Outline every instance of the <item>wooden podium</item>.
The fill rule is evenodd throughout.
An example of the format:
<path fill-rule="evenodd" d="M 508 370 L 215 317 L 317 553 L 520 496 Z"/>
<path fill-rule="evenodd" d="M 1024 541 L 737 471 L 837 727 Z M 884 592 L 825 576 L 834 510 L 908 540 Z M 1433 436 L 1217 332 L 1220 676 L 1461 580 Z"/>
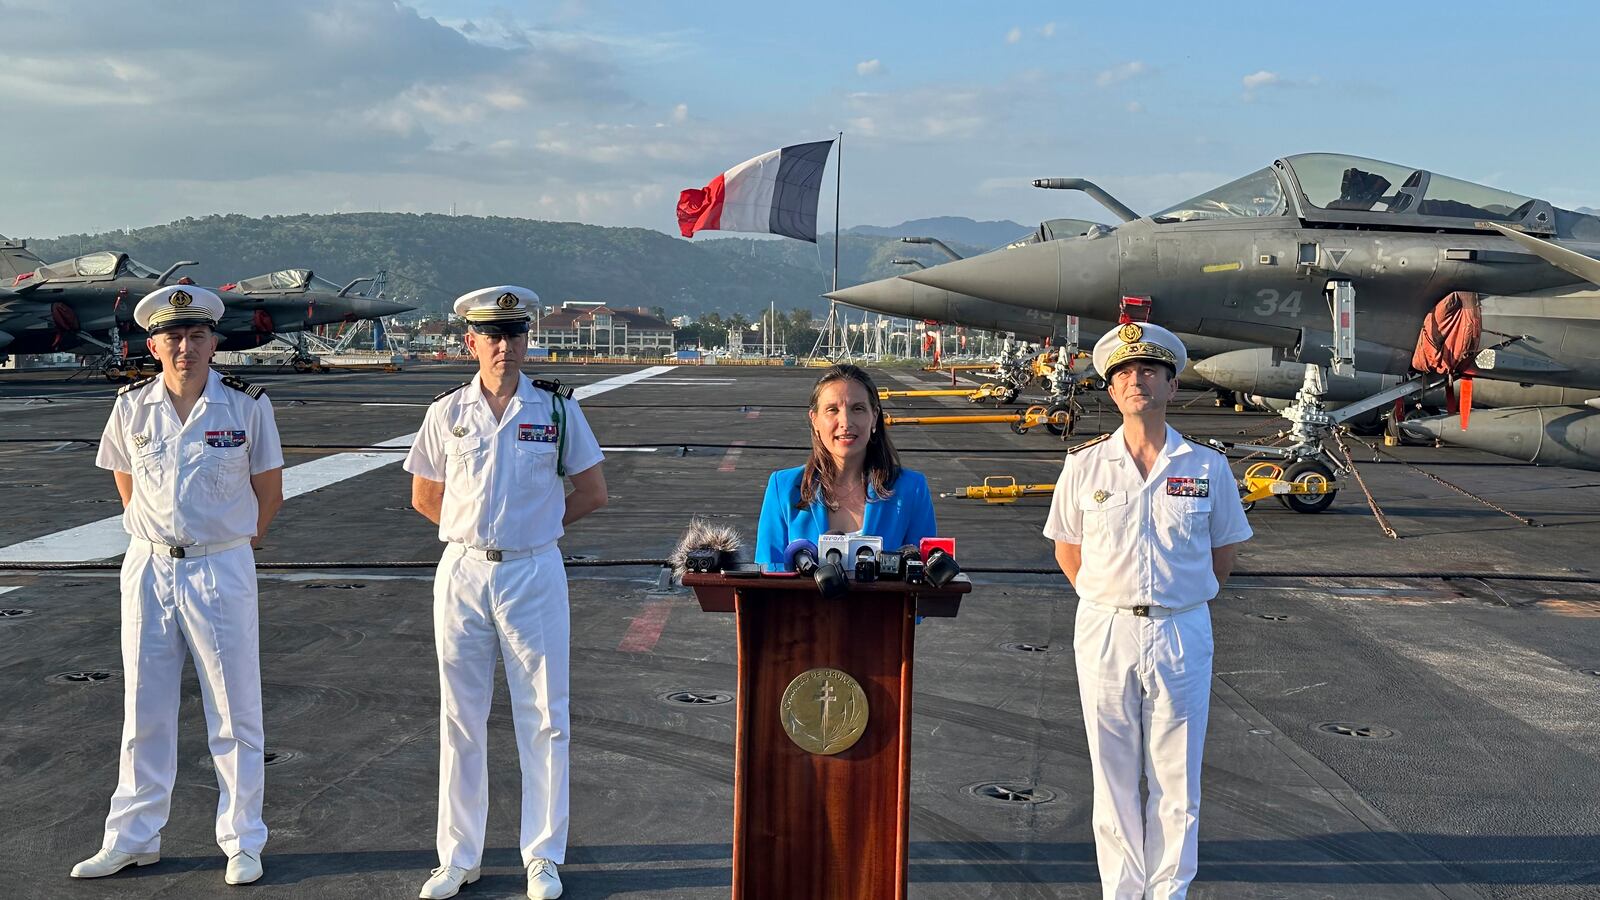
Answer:
<path fill-rule="evenodd" d="M 691 573 L 684 576 L 704 611 L 737 613 L 738 668 L 732 897 L 736 900 L 883 900 L 906 897 L 909 814 L 909 766 L 913 652 L 916 617 L 954 617 L 971 584 L 963 575 L 943 588 L 897 582 L 850 583 L 849 593 L 832 601 L 822 598 L 812 578 L 789 576 L 734 577 Z M 796 680 L 815 669 L 839 670 L 855 682 L 865 695 L 865 727 L 853 744 L 838 752 L 811 752 L 797 742 L 810 736 L 793 715 L 801 705 L 824 716 L 834 710 L 834 733 L 841 721 L 857 722 L 855 711 L 829 681 Z M 792 739 L 786 720 L 802 735 Z M 827 676 L 849 688 L 848 680 Z"/>

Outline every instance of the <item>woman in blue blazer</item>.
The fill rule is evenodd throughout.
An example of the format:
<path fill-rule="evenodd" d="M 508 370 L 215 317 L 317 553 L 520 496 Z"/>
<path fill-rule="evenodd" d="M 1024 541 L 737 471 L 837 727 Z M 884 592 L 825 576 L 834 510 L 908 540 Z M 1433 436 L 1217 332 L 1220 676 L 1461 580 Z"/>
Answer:
<path fill-rule="evenodd" d="M 785 548 L 793 540 L 817 541 L 820 534 L 834 532 L 881 536 L 885 549 L 896 549 L 937 534 L 934 512 L 926 479 L 918 472 L 902 468 L 885 429 L 876 385 L 865 371 L 853 365 L 836 365 L 822 373 L 810 397 L 811 455 L 806 465 L 774 472 L 769 479 L 758 528 L 756 562 L 771 570 L 786 570 Z"/>

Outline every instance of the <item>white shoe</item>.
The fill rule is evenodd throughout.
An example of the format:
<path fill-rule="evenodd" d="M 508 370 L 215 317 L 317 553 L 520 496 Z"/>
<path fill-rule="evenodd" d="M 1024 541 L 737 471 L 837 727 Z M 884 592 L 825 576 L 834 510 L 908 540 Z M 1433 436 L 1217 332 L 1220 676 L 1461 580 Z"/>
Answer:
<path fill-rule="evenodd" d="M 248 851 L 240 851 L 229 858 L 226 869 L 225 878 L 226 883 L 232 885 L 247 884 L 257 880 L 263 875 L 263 869 L 259 854 Z"/>
<path fill-rule="evenodd" d="M 478 881 L 480 875 L 480 868 L 465 869 L 455 866 L 442 866 L 432 870 L 430 879 L 425 883 L 419 894 L 421 900 L 441 900 L 456 896 L 462 886 Z"/>
<path fill-rule="evenodd" d="M 111 849 L 102 849 L 93 856 L 76 864 L 70 872 L 70 878 L 96 878 L 108 876 L 116 873 L 130 865 L 143 866 L 158 862 L 160 858 L 159 852 L 139 853 L 128 853 Z"/>
<path fill-rule="evenodd" d="M 556 864 L 547 859 L 533 859 L 527 868 L 528 882 L 527 896 L 532 900 L 554 900 L 562 895 L 563 887 L 557 871 Z"/>

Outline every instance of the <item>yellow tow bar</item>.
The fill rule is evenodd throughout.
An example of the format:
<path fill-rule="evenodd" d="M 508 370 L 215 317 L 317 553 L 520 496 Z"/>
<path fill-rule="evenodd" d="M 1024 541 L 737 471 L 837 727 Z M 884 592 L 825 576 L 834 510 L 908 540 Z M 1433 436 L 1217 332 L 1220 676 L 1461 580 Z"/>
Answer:
<path fill-rule="evenodd" d="M 968 486 L 955 493 L 942 495 L 961 499 L 976 499 L 995 504 L 1008 504 L 1026 496 L 1049 495 L 1053 493 L 1054 484 L 1018 484 L 1014 476 L 990 476 L 985 478 L 982 485 Z"/>
<path fill-rule="evenodd" d="M 1317 468 L 1298 471 L 1290 478 L 1285 476 L 1285 468 L 1274 462 L 1258 462 L 1248 467 L 1242 480 L 1243 494 L 1240 499 L 1248 512 L 1256 501 L 1276 496 L 1285 506 L 1297 512 L 1319 512 L 1329 504 L 1340 487 L 1339 483 Z"/>
<path fill-rule="evenodd" d="M 938 397 L 963 397 L 972 402 L 980 402 L 1001 397 L 1007 392 L 1005 387 L 992 383 L 985 383 L 974 389 L 965 388 L 943 389 L 899 390 L 879 389 L 879 400 Z"/>
<path fill-rule="evenodd" d="M 956 425 L 1009 424 L 1014 432 L 1022 435 L 1032 428 L 1054 426 L 1051 431 L 1064 435 L 1070 416 L 1067 410 L 1059 409 L 1053 413 L 1048 413 L 1044 407 L 1035 405 L 1018 414 L 995 414 L 903 417 L 884 415 L 885 425 Z"/>

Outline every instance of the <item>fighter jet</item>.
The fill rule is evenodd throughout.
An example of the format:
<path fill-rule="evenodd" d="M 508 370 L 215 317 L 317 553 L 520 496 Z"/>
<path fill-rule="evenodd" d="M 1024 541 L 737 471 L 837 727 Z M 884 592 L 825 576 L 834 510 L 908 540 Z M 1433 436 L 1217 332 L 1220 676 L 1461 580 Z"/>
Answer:
<path fill-rule="evenodd" d="M 411 305 L 350 293 L 356 286 L 372 280 L 370 276 L 358 278 L 342 286 L 316 276 L 312 270 L 296 268 L 283 270 L 222 285 L 219 290 L 227 311 L 218 329 L 226 335 L 225 341 L 239 342 L 242 350 L 259 346 L 277 335 L 301 332 L 317 326 L 378 319 L 415 309 Z"/>
<path fill-rule="evenodd" d="M 1459 373 L 1483 378 L 1600 392 L 1600 260 L 1600 219 L 1527 197 L 1410 167 L 1345 155 L 1319 153 L 1293 156 L 1152 215 L 1139 217 L 1101 191 L 1097 198 L 1123 220 L 1119 226 L 1070 239 L 1031 244 L 902 275 L 915 283 L 1058 314 L 1114 320 L 1132 303 L 1170 329 L 1278 348 L 1290 362 L 1327 363 L 1334 330 L 1328 291 L 1342 281 L 1354 290 L 1354 368 L 1375 375 L 1407 375 L 1425 315 L 1452 291 L 1479 293 L 1484 351 Z M 1549 418 L 1495 419 L 1502 427 L 1531 429 L 1519 444 L 1534 447 Z M 1082 188 L 1087 182 L 1041 180 L 1040 186 Z M 1600 464 L 1600 444 L 1586 447 Z"/>
<path fill-rule="evenodd" d="M 1025 340 L 1062 342 L 1068 333 L 1068 316 L 952 292 L 896 277 L 854 286 L 823 294 L 827 298 L 860 309 L 897 317 L 976 328 L 1001 333 L 1010 332 Z M 1081 219 L 1056 219 L 1045 221 L 1031 235 L 988 252 L 995 253 L 1030 245 L 1073 238 L 1109 228 L 1103 224 Z M 1241 342 L 1196 335 L 1183 335 L 1192 360 L 1249 346 Z M 1079 342 L 1087 347 L 1113 326 L 1111 322 L 1095 319 L 1079 319 Z M 1186 386 L 1204 389 L 1212 386 L 1192 370 L 1192 366 L 1180 375 Z"/>
<path fill-rule="evenodd" d="M 896 277 L 845 288 L 825 294 L 826 298 L 857 308 L 887 315 L 936 323 L 964 326 L 1001 333 L 1010 332 L 1025 340 L 1039 341 L 1064 338 L 1069 317 L 1027 307 L 1005 304 L 918 284 Z M 1036 231 L 1021 239 L 996 249 L 1003 250 L 1080 235 L 1106 226 L 1088 220 L 1058 219 L 1043 222 Z"/>
<path fill-rule="evenodd" d="M 139 356 L 142 334 L 132 320 L 133 307 L 145 294 L 172 281 L 177 270 L 197 263 L 181 260 L 160 272 L 117 251 L 102 251 L 51 264 L 44 263 L 20 241 L 0 240 L 0 353 L 27 354 L 69 351 L 84 354 L 118 354 L 124 342 Z M 350 294 L 353 287 L 371 279 L 359 278 L 342 287 L 314 276 L 309 269 L 293 269 L 245 280 L 222 289 L 229 310 L 218 327 L 222 350 L 258 348 L 278 334 L 291 333 L 320 325 L 389 316 L 414 308 L 400 303 Z"/>

